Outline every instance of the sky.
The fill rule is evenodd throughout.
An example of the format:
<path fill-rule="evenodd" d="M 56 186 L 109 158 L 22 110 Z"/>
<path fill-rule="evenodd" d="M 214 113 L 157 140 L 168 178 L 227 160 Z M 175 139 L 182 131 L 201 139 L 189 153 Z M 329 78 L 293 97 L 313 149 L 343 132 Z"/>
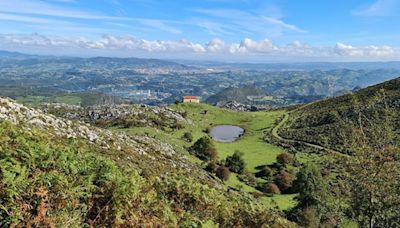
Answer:
<path fill-rule="evenodd" d="M 65 56 L 100 56 L 133 57 L 219 61 L 264 62 L 342 61 L 387 61 L 400 60 L 400 0 L 337 0 L 333 1 L 309 0 L 135 0 L 0 0 L 0 49 L 35 54 L 47 54 Z"/>

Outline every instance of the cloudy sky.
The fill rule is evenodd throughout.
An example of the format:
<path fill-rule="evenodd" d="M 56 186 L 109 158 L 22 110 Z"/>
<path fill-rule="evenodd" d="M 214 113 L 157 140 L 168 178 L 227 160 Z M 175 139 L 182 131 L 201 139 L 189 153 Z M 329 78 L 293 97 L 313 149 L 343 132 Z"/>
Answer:
<path fill-rule="evenodd" d="M 0 0 L 0 49 L 29 53 L 42 54 L 85 56 L 97 56 L 142 57 L 184 59 L 240 61 L 246 62 L 319 61 L 379 61 L 400 60 L 400 0 L 337 0 L 333 1 L 305 0 L 148 0 Z"/>

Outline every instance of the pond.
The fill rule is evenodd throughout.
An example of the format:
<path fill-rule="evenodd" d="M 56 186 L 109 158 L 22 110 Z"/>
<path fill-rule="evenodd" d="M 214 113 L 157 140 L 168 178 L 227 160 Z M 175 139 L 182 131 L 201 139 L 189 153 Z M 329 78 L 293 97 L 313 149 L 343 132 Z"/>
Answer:
<path fill-rule="evenodd" d="M 210 134 L 210 135 L 215 141 L 220 142 L 231 142 L 235 141 L 241 137 L 244 133 L 244 129 L 237 126 L 229 125 L 220 125 L 211 129 Z"/>

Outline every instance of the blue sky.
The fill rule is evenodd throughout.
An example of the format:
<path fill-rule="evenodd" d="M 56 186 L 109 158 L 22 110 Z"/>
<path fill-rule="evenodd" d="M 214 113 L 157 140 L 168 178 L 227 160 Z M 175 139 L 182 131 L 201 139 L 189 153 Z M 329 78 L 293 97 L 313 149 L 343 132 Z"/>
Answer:
<path fill-rule="evenodd" d="M 248 61 L 355 61 L 400 60 L 400 0 L 339 0 L 331 1 L 303 0 L 207 0 L 187 1 L 133 0 L 0 0 L 0 48 L 4 49 L 43 54 L 92 56 L 96 55 L 149 57 L 194 59 Z"/>

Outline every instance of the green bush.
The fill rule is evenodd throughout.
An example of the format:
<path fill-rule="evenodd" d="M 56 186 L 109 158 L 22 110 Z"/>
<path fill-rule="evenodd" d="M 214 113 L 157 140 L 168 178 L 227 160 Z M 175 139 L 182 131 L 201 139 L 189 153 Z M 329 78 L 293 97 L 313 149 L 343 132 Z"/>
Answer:
<path fill-rule="evenodd" d="M 202 160 L 207 161 L 211 161 L 216 159 L 218 155 L 213 143 L 209 137 L 208 136 L 204 136 L 198 140 L 189 148 L 189 152 L 190 152 Z"/>
<path fill-rule="evenodd" d="M 241 174 L 244 172 L 246 164 L 243 158 L 243 154 L 240 152 L 239 151 L 235 151 L 233 155 L 227 157 L 225 161 L 225 164 L 231 171 L 236 173 Z"/>
<path fill-rule="evenodd" d="M 181 137 L 188 142 L 192 142 L 193 140 L 193 135 L 189 132 L 185 132 L 183 136 Z"/>

